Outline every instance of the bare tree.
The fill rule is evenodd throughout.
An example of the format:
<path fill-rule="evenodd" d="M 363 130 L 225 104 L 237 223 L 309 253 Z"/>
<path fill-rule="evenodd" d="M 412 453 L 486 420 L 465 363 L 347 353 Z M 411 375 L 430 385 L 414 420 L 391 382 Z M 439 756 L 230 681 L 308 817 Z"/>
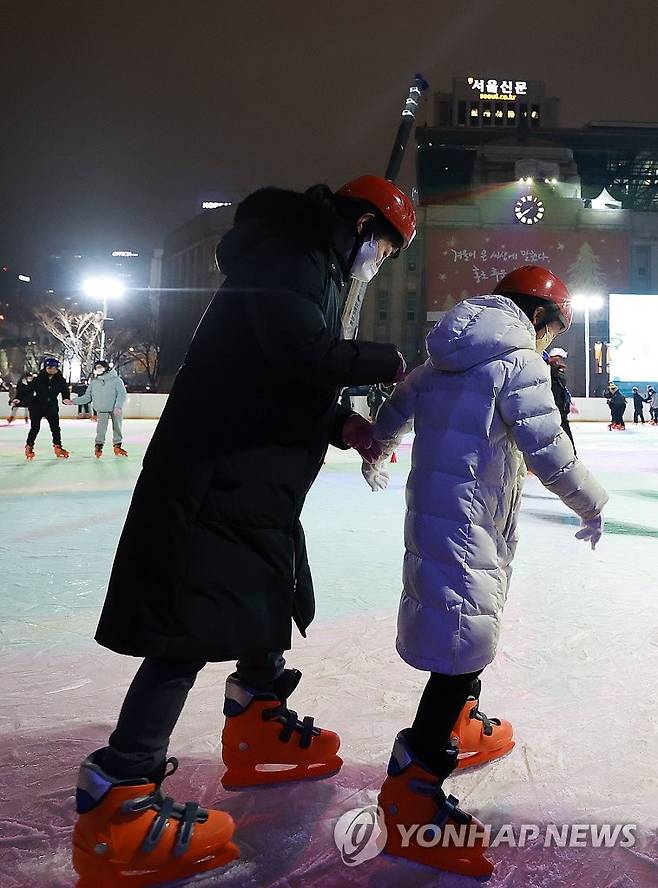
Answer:
<path fill-rule="evenodd" d="M 141 324 L 130 329 L 118 330 L 106 338 L 106 356 L 113 364 L 116 369 L 132 365 L 139 369 L 146 377 L 149 387 L 153 390 L 157 390 L 159 375 L 160 345 L 157 336 L 157 327 L 154 319 L 150 317 Z"/>
<path fill-rule="evenodd" d="M 103 320 L 102 312 L 74 312 L 64 307 L 49 307 L 41 310 L 35 310 L 35 316 L 48 334 L 61 344 L 64 358 L 70 361 L 79 361 L 82 367 L 89 366 L 93 359 L 95 348 L 101 332 Z"/>

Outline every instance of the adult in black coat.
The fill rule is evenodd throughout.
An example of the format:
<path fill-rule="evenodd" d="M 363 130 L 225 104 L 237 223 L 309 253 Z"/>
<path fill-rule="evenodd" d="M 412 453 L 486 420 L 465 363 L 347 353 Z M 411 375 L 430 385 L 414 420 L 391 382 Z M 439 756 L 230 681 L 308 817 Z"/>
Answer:
<path fill-rule="evenodd" d="M 28 420 L 28 411 L 34 395 L 32 384 L 36 376 L 33 373 L 29 372 L 21 375 L 16 386 L 13 398 L 10 394 L 9 402 L 11 410 L 8 422 L 10 425 L 14 420 L 19 408 L 24 408 L 26 424 Z"/>
<path fill-rule="evenodd" d="M 551 375 L 551 385 L 553 397 L 560 414 L 562 427 L 574 446 L 574 453 L 576 448 L 569 420 L 572 402 L 572 397 L 567 385 L 566 364 L 567 352 L 560 348 L 554 348 L 549 354 L 548 359 Z"/>
<path fill-rule="evenodd" d="M 634 424 L 638 424 L 638 422 L 645 423 L 644 413 L 643 412 L 644 404 L 651 401 L 651 397 L 646 397 L 640 394 L 638 387 L 633 387 L 632 389 L 634 409 L 634 415 L 633 420 Z"/>
<path fill-rule="evenodd" d="M 319 760 L 336 767 L 337 736 L 297 721 L 285 707 L 285 700 L 300 678 L 296 670 L 284 669 L 283 652 L 290 647 L 293 620 L 303 636 L 314 616 L 314 592 L 300 517 L 306 496 L 321 467 L 329 444 L 345 449 L 351 445 L 375 460 L 369 422 L 337 403 L 341 387 L 401 379 L 405 364 L 394 345 L 341 339 L 342 288 L 351 273 L 367 280 L 387 257 L 409 242 L 415 232 L 415 214 L 408 198 L 384 180 L 364 176 L 335 193 L 319 185 L 302 194 L 274 189 L 255 192 L 238 207 L 234 226 L 217 248 L 217 262 L 227 278 L 200 322 L 147 451 L 117 551 L 96 640 L 113 651 L 146 658 L 131 685 L 109 746 L 91 756 L 104 771 L 124 780 L 161 772 L 169 737 L 198 671 L 206 661 L 238 660 L 236 674 L 227 681 L 225 744 L 231 716 L 245 712 L 257 692 L 279 699 L 286 732 L 257 718 L 253 729 L 261 733 L 276 728 L 272 741 L 280 755 L 300 755 L 300 743 L 281 743 L 301 733 L 301 749 L 316 749 Z M 189 415 L 206 417 L 189 441 Z"/>
<path fill-rule="evenodd" d="M 50 427 L 54 449 L 57 456 L 68 457 L 68 452 L 62 448 L 61 430 L 59 423 L 59 408 L 58 399 L 60 395 L 64 404 L 71 404 L 69 387 L 64 378 L 59 368 L 59 361 L 54 358 L 47 358 L 44 362 L 44 366 L 29 387 L 32 393 L 31 399 L 28 392 L 26 396 L 29 401 L 29 408 L 31 424 L 26 443 L 26 455 L 30 459 L 33 455 L 33 447 L 39 432 L 42 419 L 46 419 Z"/>
<path fill-rule="evenodd" d="M 616 384 L 611 382 L 608 387 L 608 394 L 606 399 L 611 412 L 611 423 L 609 427 L 613 429 L 621 430 L 625 429 L 624 414 L 627 404 L 626 399 Z"/>

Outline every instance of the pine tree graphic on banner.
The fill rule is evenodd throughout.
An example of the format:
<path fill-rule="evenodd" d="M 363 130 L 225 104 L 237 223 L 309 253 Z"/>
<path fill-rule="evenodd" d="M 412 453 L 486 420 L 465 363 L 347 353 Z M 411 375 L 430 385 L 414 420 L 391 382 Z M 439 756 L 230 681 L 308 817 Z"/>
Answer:
<path fill-rule="evenodd" d="M 599 258 L 588 242 L 584 242 L 580 248 L 575 263 L 568 269 L 568 286 L 572 294 L 582 294 L 599 293 L 605 286 L 606 278 L 600 267 Z"/>

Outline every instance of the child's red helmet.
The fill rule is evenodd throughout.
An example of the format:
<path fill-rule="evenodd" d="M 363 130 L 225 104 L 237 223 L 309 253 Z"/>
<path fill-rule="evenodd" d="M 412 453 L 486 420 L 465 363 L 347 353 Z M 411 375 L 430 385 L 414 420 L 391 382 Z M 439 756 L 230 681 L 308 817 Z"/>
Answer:
<path fill-rule="evenodd" d="M 546 268 L 535 265 L 530 265 L 515 269 L 505 276 L 497 285 L 493 292 L 497 294 L 515 293 L 521 295 L 534 296 L 552 303 L 559 309 L 560 317 L 565 331 L 571 326 L 573 312 L 571 295 L 562 280 Z"/>
<path fill-rule="evenodd" d="M 393 183 L 382 177 L 371 175 L 365 175 L 347 183 L 337 190 L 337 194 L 348 197 L 367 201 L 375 206 L 386 219 L 399 233 L 403 239 L 403 249 L 409 246 L 416 234 L 416 215 L 411 199 Z"/>

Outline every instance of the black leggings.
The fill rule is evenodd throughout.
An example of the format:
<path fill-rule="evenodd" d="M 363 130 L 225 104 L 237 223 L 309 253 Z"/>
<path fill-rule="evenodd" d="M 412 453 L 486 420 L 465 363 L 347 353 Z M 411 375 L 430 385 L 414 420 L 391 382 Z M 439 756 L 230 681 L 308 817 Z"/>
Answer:
<path fill-rule="evenodd" d="M 449 747 L 451 734 L 459 715 L 469 696 L 474 690 L 480 671 L 456 675 L 432 673 L 423 692 L 411 730 L 408 738 L 414 753 L 429 769 L 440 775 L 445 774 L 446 762 L 445 750 Z"/>
<path fill-rule="evenodd" d="M 109 739 L 109 746 L 102 751 L 101 765 L 110 775 L 123 779 L 132 779 L 157 774 L 166 758 L 170 738 L 198 673 L 205 665 L 204 661 L 180 662 L 146 658 L 140 666 L 127 692 L 116 727 Z M 237 675 L 244 683 L 259 690 L 265 690 L 283 673 L 285 661 L 281 652 L 257 657 L 242 658 L 236 665 Z"/>

